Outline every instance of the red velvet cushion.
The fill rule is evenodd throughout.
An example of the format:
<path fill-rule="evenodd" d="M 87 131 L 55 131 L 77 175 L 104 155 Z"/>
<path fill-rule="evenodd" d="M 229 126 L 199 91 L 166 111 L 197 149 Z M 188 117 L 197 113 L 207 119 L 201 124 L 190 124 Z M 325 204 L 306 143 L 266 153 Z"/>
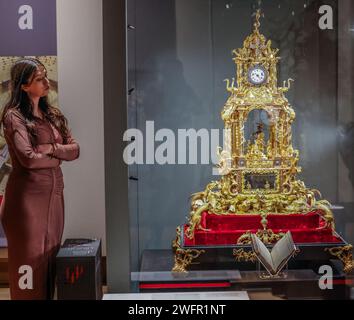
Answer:
<path fill-rule="evenodd" d="M 218 230 L 228 229 L 231 230 L 245 230 L 262 228 L 260 215 L 216 215 L 205 212 L 202 214 L 201 227 L 205 229 Z M 320 217 L 316 211 L 305 214 L 292 214 L 288 215 L 272 214 L 267 217 L 268 223 L 268 228 L 273 229 L 279 229 L 283 228 L 290 229 L 301 228 L 299 229 L 308 228 L 317 228 L 321 226 L 323 220 Z"/>
<path fill-rule="evenodd" d="M 255 233 L 262 228 L 260 215 L 216 215 L 205 212 L 202 216 L 201 223 L 201 227 L 208 230 L 196 230 L 193 239 L 188 239 L 185 235 L 185 246 L 202 246 L 225 245 L 233 245 L 237 244 L 238 238 L 248 231 Z M 325 222 L 321 217 L 318 212 L 314 211 L 307 214 L 293 214 L 287 215 L 273 214 L 267 215 L 268 225 L 268 229 L 272 229 L 275 233 L 291 231 L 295 243 L 337 243 L 342 241 L 333 235 L 332 229 L 325 227 Z"/>

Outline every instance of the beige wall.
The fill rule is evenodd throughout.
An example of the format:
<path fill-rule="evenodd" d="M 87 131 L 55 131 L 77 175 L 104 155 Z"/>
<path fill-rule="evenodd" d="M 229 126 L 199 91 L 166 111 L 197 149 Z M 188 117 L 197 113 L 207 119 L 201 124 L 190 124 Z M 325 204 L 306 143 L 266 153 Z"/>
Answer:
<path fill-rule="evenodd" d="M 63 240 L 70 237 L 95 237 L 102 238 L 105 255 L 105 196 L 104 173 L 104 139 L 103 116 L 103 62 L 102 29 L 102 5 L 101 0 L 57 0 L 58 59 L 59 105 L 68 119 L 74 136 L 79 141 L 81 148 L 81 157 L 77 160 L 63 165 L 65 187 L 64 191 L 65 201 L 65 227 Z"/>

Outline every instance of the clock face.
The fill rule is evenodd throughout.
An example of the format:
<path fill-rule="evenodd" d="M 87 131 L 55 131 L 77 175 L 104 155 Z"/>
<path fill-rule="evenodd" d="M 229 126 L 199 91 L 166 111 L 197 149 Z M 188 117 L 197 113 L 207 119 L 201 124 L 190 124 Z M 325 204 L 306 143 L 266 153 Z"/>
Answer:
<path fill-rule="evenodd" d="M 258 85 L 263 84 L 267 79 L 267 72 L 263 66 L 257 65 L 258 66 L 251 67 L 249 70 L 248 75 L 248 79 L 251 84 Z"/>

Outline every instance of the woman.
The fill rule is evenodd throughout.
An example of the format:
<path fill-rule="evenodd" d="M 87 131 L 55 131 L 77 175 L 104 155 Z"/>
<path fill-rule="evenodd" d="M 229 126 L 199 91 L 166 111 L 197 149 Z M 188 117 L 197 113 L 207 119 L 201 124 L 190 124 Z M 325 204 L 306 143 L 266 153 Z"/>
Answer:
<path fill-rule="evenodd" d="M 68 128 L 66 119 L 57 108 L 50 105 L 47 100 L 49 89 L 49 83 L 44 65 L 36 59 L 21 59 L 15 63 L 11 70 L 11 97 L 4 109 L 1 120 L 13 167 L 7 184 L 3 201 L 1 207 L 0 215 L 8 242 L 8 252 L 10 291 L 12 299 L 53 299 L 55 284 L 55 258 L 61 243 L 64 224 L 63 176 L 60 166 L 63 160 L 69 161 L 79 158 L 79 145 L 72 137 Z"/>

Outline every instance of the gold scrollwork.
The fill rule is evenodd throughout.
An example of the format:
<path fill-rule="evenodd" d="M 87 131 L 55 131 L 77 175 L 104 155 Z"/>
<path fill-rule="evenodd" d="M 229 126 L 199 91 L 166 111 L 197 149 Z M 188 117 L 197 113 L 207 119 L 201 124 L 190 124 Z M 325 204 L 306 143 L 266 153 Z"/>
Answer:
<path fill-rule="evenodd" d="M 346 273 L 351 273 L 354 267 L 352 252 L 353 246 L 351 245 L 345 245 L 347 246 L 339 247 L 325 248 L 325 251 L 327 251 L 332 255 L 336 257 L 340 260 L 341 260 L 344 266 L 343 267 L 343 271 Z"/>
<path fill-rule="evenodd" d="M 276 234 L 272 230 L 268 229 L 264 230 L 260 230 L 256 233 L 257 237 L 264 243 L 267 244 L 271 244 L 275 243 L 281 239 L 285 234 L 284 233 L 280 233 Z M 237 244 L 251 244 L 251 232 L 247 232 L 244 234 L 238 239 Z"/>
<path fill-rule="evenodd" d="M 233 249 L 233 255 L 235 258 L 237 262 L 253 262 L 253 263 L 257 261 L 257 257 L 255 253 L 253 251 L 249 251 L 247 252 L 242 248 L 240 249 Z"/>
<path fill-rule="evenodd" d="M 188 272 L 187 269 L 192 263 L 192 261 L 196 259 L 203 253 L 205 253 L 205 250 L 187 249 L 188 250 L 181 249 L 177 249 L 175 255 L 175 264 L 172 270 L 172 272 L 181 272 L 185 273 Z"/>
<path fill-rule="evenodd" d="M 181 227 L 177 227 L 176 230 L 176 237 L 174 241 L 173 239 L 172 246 L 174 252 L 181 247 Z"/>
<path fill-rule="evenodd" d="M 174 250 L 175 257 L 174 258 L 175 263 L 172 272 L 184 273 L 188 273 L 187 268 L 192 264 L 193 260 L 197 259 L 202 253 L 205 253 L 205 250 L 189 249 L 185 249 L 181 248 L 181 229 L 179 226 L 176 231 L 177 235 L 176 234 L 176 239 L 173 241 L 172 246 Z"/>

